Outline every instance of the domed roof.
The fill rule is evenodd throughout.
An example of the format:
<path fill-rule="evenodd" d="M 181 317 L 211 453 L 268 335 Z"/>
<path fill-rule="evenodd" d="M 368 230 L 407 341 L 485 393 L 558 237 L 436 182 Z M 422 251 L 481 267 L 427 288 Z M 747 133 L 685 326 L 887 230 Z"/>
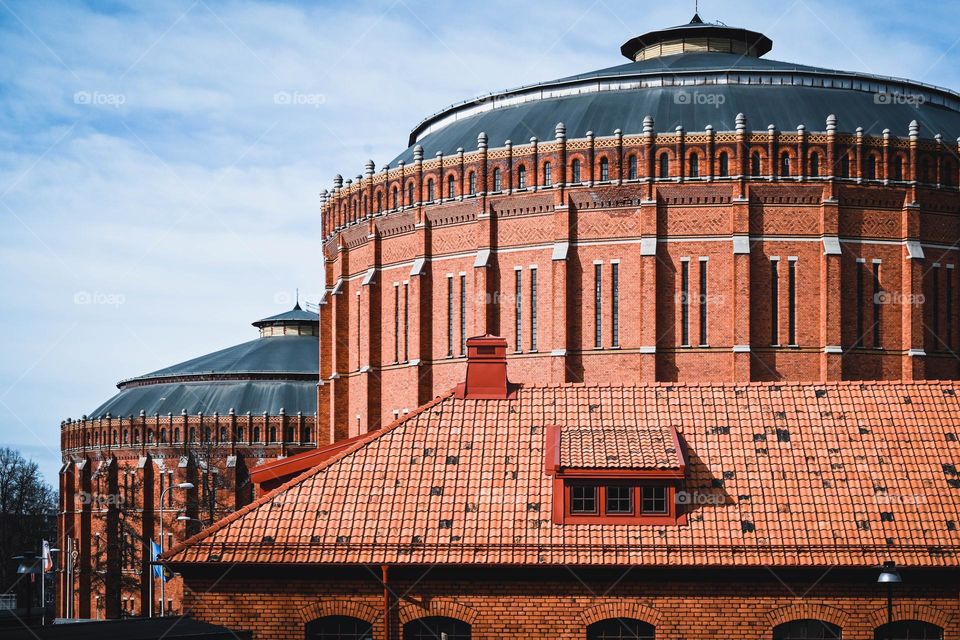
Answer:
<path fill-rule="evenodd" d="M 215 413 L 226 414 L 232 409 L 239 414 L 247 413 L 277 415 L 282 408 L 287 414 L 301 413 L 312 415 L 316 410 L 316 386 L 319 374 L 318 314 L 303 310 L 298 303 L 294 310 L 254 322 L 261 330 L 261 337 L 140 376 L 121 381 L 118 385 L 120 392 L 91 413 L 91 417 L 137 415 L 142 411 L 148 415 Z"/>
<path fill-rule="evenodd" d="M 709 124 L 716 130 L 734 130 L 737 113 L 746 115 L 748 130 L 766 130 L 770 124 L 785 132 L 803 125 L 809 131 L 824 131 L 828 115 L 837 115 L 839 130 L 851 132 L 862 126 L 865 135 L 879 135 L 887 128 L 894 135 L 907 136 L 910 121 L 917 120 L 924 138 L 940 133 L 949 141 L 960 137 L 960 93 L 902 79 L 839 71 L 761 58 L 773 45 L 763 34 L 721 25 L 705 24 L 696 20 L 689 24 L 653 32 L 630 40 L 620 49 L 633 62 L 501 92 L 456 104 L 423 120 L 411 133 L 409 147 L 390 164 L 412 161 L 414 145 L 422 145 L 425 158 L 475 149 L 479 133 L 486 133 L 491 146 L 501 146 L 508 140 L 521 145 L 533 137 L 542 141 L 554 139 L 557 122 L 565 123 L 567 138 L 580 138 L 591 132 L 599 136 L 612 135 L 617 128 L 625 135 L 642 134 L 644 118 L 652 116 L 656 132 L 674 132 L 679 125 L 689 131 L 702 130 Z"/>

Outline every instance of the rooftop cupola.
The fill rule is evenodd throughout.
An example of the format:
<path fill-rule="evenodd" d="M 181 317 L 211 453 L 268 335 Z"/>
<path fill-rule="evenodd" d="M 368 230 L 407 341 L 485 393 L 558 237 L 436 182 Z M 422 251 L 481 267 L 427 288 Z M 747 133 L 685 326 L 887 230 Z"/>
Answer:
<path fill-rule="evenodd" d="M 763 34 L 745 29 L 732 27 L 717 23 L 706 23 L 700 18 L 699 14 L 695 14 L 689 23 L 647 33 L 631 39 L 622 45 L 621 52 L 624 56 L 632 61 L 640 61 L 684 53 L 699 53 L 708 52 L 737 54 L 752 57 L 761 57 L 772 49 L 772 41 Z"/>
<path fill-rule="evenodd" d="M 260 329 L 261 337 L 289 335 L 295 335 L 318 336 L 319 320 L 318 314 L 303 310 L 298 301 L 292 310 L 256 321 L 252 325 Z"/>

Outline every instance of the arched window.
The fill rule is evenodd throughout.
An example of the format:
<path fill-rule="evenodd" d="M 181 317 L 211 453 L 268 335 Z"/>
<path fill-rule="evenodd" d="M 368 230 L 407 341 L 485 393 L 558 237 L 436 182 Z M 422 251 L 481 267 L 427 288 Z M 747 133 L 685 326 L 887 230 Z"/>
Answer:
<path fill-rule="evenodd" d="M 920 165 L 920 176 L 919 180 L 923 183 L 928 183 L 931 181 L 930 172 L 930 163 L 928 158 L 924 158 Z"/>
<path fill-rule="evenodd" d="M 953 179 L 955 171 L 955 167 L 951 161 L 945 159 L 942 164 L 941 173 L 941 184 L 945 186 L 953 186 L 954 181 Z"/>
<path fill-rule="evenodd" d="M 129 442 L 129 434 L 127 429 L 123 429 L 123 444 L 128 444 Z"/>
<path fill-rule="evenodd" d="M 427 184 L 427 201 L 430 202 L 434 201 L 435 197 L 435 190 L 434 180 L 430 177 Z"/>
<path fill-rule="evenodd" d="M 220 427 L 219 432 L 219 441 L 222 442 L 226 442 L 227 440 L 227 431 L 226 427 Z"/>
<path fill-rule="evenodd" d="M 721 152 L 719 156 L 719 177 L 729 177 L 729 155 L 725 152 Z"/>
<path fill-rule="evenodd" d="M 876 629 L 874 634 L 875 640 L 942 640 L 943 636 L 943 629 L 935 624 L 914 620 L 905 620 L 886 624 L 881 626 Z"/>
<path fill-rule="evenodd" d="M 167 432 L 165 428 L 160 429 L 160 442 L 162 443 L 166 443 L 167 441 Z"/>
<path fill-rule="evenodd" d="M 501 172 L 499 168 L 495 168 L 493 172 L 493 191 L 497 192 L 501 191 L 502 185 Z"/>
<path fill-rule="evenodd" d="M 392 193 L 392 208 L 396 210 L 399 206 L 399 188 L 394 185 Z"/>
<path fill-rule="evenodd" d="M 270 428 L 269 426 L 269 442 L 277 442 L 277 435 L 276 428 L 275 426 L 271 426 Z"/>
<path fill-rule="evenodd" d="M 691 153 L 688 160 L 689 169 L 688 173 L 689 177 L 694 178 L 699 178 L 699 157 L 697 153 Z"/>
<path fill-rule="evenodd" d="M 415 189 L 414 184 L 412 181 L 408 184 L 407 193 L 407 206 L 414 204 L 414 199 Z"/>
<path fill-rule="evenodd" d="M 517 189 L 524 189 L 527 187 L 526 170 L 524 165 L 520 165 L 517 170 Z"/>
<path fill-rule="evenodd" d="M 866 159 L 865 174 L 865 178 L 870 180 L 874 180 L 877 178 L 876 165 L 877 167 L 876 158 L 874 155 L 869 155 Z"/>
<path fill-rule="evenodd" d="M 203 437 L 205 442 L 209 442 L 212 440 L 211 435 L 211 428 L 209 427 L 205 427 L 203 433 Z"/>
<path fill-rule="evenodd" d="M 441 637 L 450 640 L 469 640 L 471 636 L 471 628 L 468 623 L 448 617 L 427 617 L 414 620 L 405 624 L 403 630 L 403 640 L 436 640 Z"/>
<path fill-rule="evenodd" d="M 190 427 L 189 430 L 189 440 L 192 442 L 196 442 L 196 428 L 194 427 Z"/>
<path fill-rule="evenodd" d="M 655 640 L 655 627 L 645 622 L 630 618 L 610 618 L 589 625 L 587 629 L 587 640 Z"/>
<path fill-rule="evenodd" d="M 784 152 L 781 156 L 780 161 L 780 177 L 790 177 L 790 157 L 788 153 Z"/>
<path fill-rule="evenodd" d="M 665 152 L 660 154 L 659 159 L 659 178 L 664 179 L 669 178 L 669 155 Z"/>
<path fill-rule="evenodd" d="M 819 177 L 820 173 L 820 157 L 818 152 L 813 152 L 810 157 L 809 168 L 809 175 L 812 177 Z"/>
<path fill-rule="evenodd" d="M 773 629 L 773 640 L 839 640 L 841 636 L 841 630 L 838 626 L 828 622 L 814 619 L 800 619 L 781 624 Z"/>
<path fill-rule="evenodd" d="M 850 160 L 848 155 L 844 154 L 839 161 L 839 176 L 842 178 L 849 178 L 850 174 Z"/>
<path fill-rule="evenodd" d="M 455 179 L 453 175 L 449 175 L 447 181 L 447 198 L 452 199 L 455 197 Z"/>
<path fill-rule="evenodd" d="M 306 625 L 305 640 L 373 640 L 372 624 L 357 618 L 345 616 L 328 616 L 312 621 Z"/>
<path fill-rule="evenodd" d="M 181 436 L 180 429 L 181 428 L 177 427 L 174 430 L 174 442 L 178 442 L 177 443 L 181 442 Z"/>
<path fill-rule="evenodd" d="M 543 184 L 547 186 L 552 185 L 552 164 L 548 161 L 543 164 Z"/>
<path fill-rule="evenodd" d="M 894 157 L 893 161 L 892 172 L 892 179 L 896 181 L 902 181 L 904 173 L 903 168 L 904 164 L 903 161 L 903 157 L 898 155 Z"/>
<path fill-rule="evenodd" d="M 761 160 L 760 153 L 755 150 L 751 155 L 751 177 L 759 177 L 761 174 Z"/>
<path fill-rule="evenodd" d="M 628 160 L 628 180 L 636 180 L 638 177 L 638 161 L 637 156 L 631 155 Z"/>
<path fill-rule="evenodd" d="M 383 209 L 383 193 L 378 191 L 377 196 L 377 210 L 376 208 L 377 213 L 381 213 Z"/>
<path fill-rule="evenodd" d="M 261 442 L 261 430 L 259 426 L 253 428 L 253 442 Z"/>
<path fill-rule="evenodd" d="M 604 182 L 609 180 L 609 162 L 607 158 L 603 157 L 600 161 L 599 167 L 600 171 L 600 181 Z"/>
<path fill-rule="evenodd" d="M 469 190 L 469 195 L 476 195 L 477 179 L 476 173 L 471 171 L 468 176 Z"/>
<path fill-rule="evenodd" d="M 581 182 L 581 164 L 579 159 L 573 159 L 571 167 L 571 181 L 574 185 Z"/>

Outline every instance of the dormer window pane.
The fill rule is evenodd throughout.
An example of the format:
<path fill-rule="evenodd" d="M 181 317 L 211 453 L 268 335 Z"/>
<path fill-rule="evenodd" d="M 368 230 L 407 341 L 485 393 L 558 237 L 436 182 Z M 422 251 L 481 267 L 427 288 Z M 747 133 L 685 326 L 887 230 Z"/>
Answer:
<path fill-rule="evenodd" d="M 662 514 L 667 513 L 667 489 L 663 486 L 644 486 L 642 489 L 642 502 L 641 509 L 644 514 Z"/>
<path fill-rule="evenodd" d="M 571 512 L 577 514 L 591 514 L 597 512 L 597 487 L 592 485 L 573 485 L 571 488 Z"/>
<path fill-rule="evenodd" d="M 633 512 L 632 497 L 633 492 L 632 487 L 624 485 L 611 485 L 606 487 L 606 512 L 609 514 L 629 514 Z"/>

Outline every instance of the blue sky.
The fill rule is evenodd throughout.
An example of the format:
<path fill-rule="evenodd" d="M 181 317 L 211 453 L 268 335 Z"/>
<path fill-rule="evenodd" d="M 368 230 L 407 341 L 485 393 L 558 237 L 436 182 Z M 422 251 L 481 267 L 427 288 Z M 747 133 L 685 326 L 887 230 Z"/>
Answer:
<path fill-rule="evenodd" d="M 370 158 L 380 167 L 404 148 L 409 130 L 425 116 L 453 102 L 495 90 L 619 64 L 619 44 L 635 34 L 688 21 L 694 4 L 608 0 L 537 3 L 390 0 L 366 2 L 152 1 L 78 2 L 0 0 L 0 446 L 14 446 L 39 462 L 51 483 L 56 479 L 59 421 L 87 413 L 115 392 L 115 382 L 254 337 L 250 321 L 290 308 L 295 287 L 314 302 L 321 287 L 318 193 L 331 185 L 333 175 L 356 176 Z M 959 2 L 909 3 L 886 1 L 701 2 L 702 17 L 764 32 L 775 41 L 770 58 L 905 77 L 960 90 Z"/>

